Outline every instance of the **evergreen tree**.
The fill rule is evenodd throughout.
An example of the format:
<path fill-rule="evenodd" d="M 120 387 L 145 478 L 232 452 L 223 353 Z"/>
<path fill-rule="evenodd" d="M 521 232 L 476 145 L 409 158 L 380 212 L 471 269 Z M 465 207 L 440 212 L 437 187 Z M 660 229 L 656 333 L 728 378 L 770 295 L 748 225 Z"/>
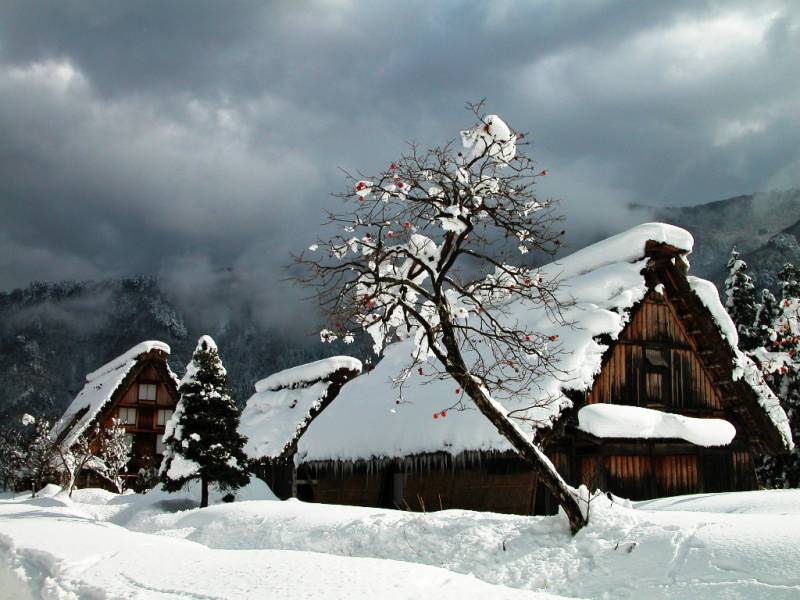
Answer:
<path fill-rule="evenodd" d="M 761 301 L 757 308 L 754 331 L 754 334 L 758 341 L 756 346 L 769 348 L 772 344 L 771 338 L 773 334 L 774 323 L 780 312 L 778 301 L 769 289 L 764 288 L 761 293 Z"/>
<path fill-rule="evenodd" d="M 762 304 L 756 321 L 762 332 L 762 347 L 751 354 L 758 361 L 767 383 L 779 398 L 781 405 L 787 414 L 795 446 L 791 453 L 779 456 L 765 456 L 758 468 L 759 481 L 766 487 L 795 488 L 800 486 L 800 448 L 797 444 L 800 434 L 800 286 L 797 282 L 797 272 L 791 264 L 787 264 L 779 276 L 782 284 L 782 300 L 778 303 L 766 289 L 762 294 Z M 772 322 L 768 323 L 768 314 L 772 313 Z"/>
<path fill-rule="evenodd" d="M 791 263 L 785 263 L 783 268 L 778 275 L 781 286 L 781 299 L 794 298 L 800 298 L 800 271 Z"/>
<path fill-rule="evenodd" d="M 758 339 L 754 326 L 756 319 L 757 308 L 755 300 L 755 290 L 752 280 L 746 272 L 748 268 L 746 263 L 739 258 L 739 254 L 734 246 L 731 252 L 727 267 L 729 271 L 729 275 L 725 282 L 726 308 L 737 327 L 739 335 L 739 346 L 742 350 L 749 351 L 758 346 Z"/>
<path fill-rule="evenodd" d="M 160 478 L 166 491 L 178 491 L 190 480 L 199 480 L 201 484 L 201 507 L 208 506 L 208 486 L 212 483 L 221 491 L 234 490 L 248 483 L 247 459 L 243 451 L 246 438 L 238 433 L 239 412 L 229 394 L 227 373 L 220 359 L 216 345 L 209 336 L 202 336 L 199 341 L 179 388 L 181 398 L 172 417 L 165 427 L 164 442 L 164 457 L 160 470 Z"/>

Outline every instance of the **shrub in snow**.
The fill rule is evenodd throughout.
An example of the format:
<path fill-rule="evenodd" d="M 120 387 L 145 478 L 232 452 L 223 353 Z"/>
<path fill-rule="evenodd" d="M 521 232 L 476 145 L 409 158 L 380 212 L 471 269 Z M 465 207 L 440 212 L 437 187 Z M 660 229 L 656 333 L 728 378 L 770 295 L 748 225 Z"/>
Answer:
<path fill-rule="evenodd" d="M 111 427 L 104 430 L 99 442 L 99 460 L 94 470 L 113 485 L 117 493 L 123 493 L 125 486 L 125 479 L 124 475 L 127 469 L 127 465 L 131 457 L 132 441 L 127 434 L 125 427 L 120 424 L 119 420 L 114 419 Z"/>
<path fill-rule="evenodd" d="M 60 478 L 58 467 L 58 452 L 57 447 L 50 436 L 51 424 L 45 419 L 41 418 L 28 425 L 33 428 L 24 451 L 25 457 L 22 468 L 25 477 L 31 480 L 32 488 L 32 496 L 36 496 L 37 491 L 48 481 Z"/>
<path fill-rule="evenodd" d="M 234 490 L 248 483 L 247 460 L 243 450 L 246 438 L 238 433 L 239 412 L 229 394 L 227 373 L 221 361 L 214 341 L 207 335 L 199 339 L 198 344 L 179 387 L 181 397 L 172 417 L 165 427 L 164 442 L 164 455 L 159 474 L 165 491 L 178 491 L 190 480 L 199 480 L 201 484 L 201 507 L 208 506 L 208 485 L 213 484 L 220 490 Z"/>
<path fill-rule="evenodd" d="M 352 204 L 352 210 L 331 216 L 330 225 L 339 229 L 327 240 L 320 239 L 297 259 L 310 275 L 300 278 L 318 292 L 320 303 L 331 320 L 321 334 L 322 341 L 349 340 L 359 329 L 371 336 L 376 354 L 397 339 L 413 339 L 413 350 L 398 378 L 399 400 L 402 404 L 402 381 L 415 371 L 432 379 L 451 379 L 455 393 L 448 405 L 431 408 L 432 419 L 444 420 L 449 411 L 464 408 L 463 401 L 472 402 L 520 454 L 559 501 L 576 532 L 586 521 L 577 493 L 567 485 L 535 442 L 530 423 L 506 410 L 500 400 L 531 390 L 542 375 L 555 373 L 553 357 L 559 353 L 558 336 L 527 329 L 513 317 L 513 306 L 520 301 L 547 307 L 554 321 L 559 321 L 560 308 L 555 279 L 543 277 L 526 258 L 527 252 L 554 253 L 561 243 L 550 201 L 538 201 L 532 190 L 536 179 L 547 174 L 519 149 L 526 144 L 498 115 L 483 115 L 481 104 L 472 107 L 478 124 L 461 134 L 462 149 L 452 143 L 423 152 L 412 144 L 409 153 L 375 177 L 351 179 L 352 189 L 341 197 Z"/>

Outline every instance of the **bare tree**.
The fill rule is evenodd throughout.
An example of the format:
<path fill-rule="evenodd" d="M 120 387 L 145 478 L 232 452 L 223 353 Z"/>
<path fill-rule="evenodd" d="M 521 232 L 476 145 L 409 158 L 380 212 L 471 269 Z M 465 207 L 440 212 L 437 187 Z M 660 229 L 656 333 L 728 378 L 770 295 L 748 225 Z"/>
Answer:
<path fill-rule="evenodd" d="M 131 457 L 132 447 L 132 441 L 125 428 L 118 419 L 112 419 L 112 426 L 104 429 L 100 439 L 96 464 L 90 465 L 98 474 L 114 486 L 117 493 L 122 494 L 125 488 L 125 473 Z"/>
<path fill-rule="evenodd" d="M 32 487 L 32 497 L 34 497 L 46 482 L 56 477 L 58 470 L 57 466 L 58 456 L 57 448 L 50 435 L 51 426 L 49 421 L 43 418 L 36 419 L 26 414 L 23 418 L 23 425 L 33 428 L 24 450 L 23 473 L 30 479 Z"/>
<path fill-rule="evenodd" d="M 67 490 L 69 497 L 71 497 L 79 474 L 86 468 L 90 468 L 92 464 L 99 461 L 96 450 L 100 444 L 102 433 L 99 423 L 95 422 L 86 429 L 69 448 L 64 444 L 54 440 L 53 443 L 61 464 L 62 482 L 62 487 Z"/>
<path fill-rule="evenodd" d="M 543 374 L 558 375 L 554 358 L 559 351 L 556 337 L 528 330 L 513 316 L 518 303 L 547 312 L 554 321 L 562 322 L 556 281 L 546 279 L 536 269 L 525 265 L 527 252 L 553 254 L 561 242 L 551 201 L 537 201 L 533 191 L 535 180 L 548 174 L 521 151 L 524 136 L 511 130 L 499 116 L 483 114 L 482 103 L 468 106 L 479 122 L 473 128 L 461 133 L 463 149 L 453 142 L 422 152 L 414 143 L 398 161 L 376 177 L 347 175 L 353 191 L 337 195 L 352 207 L 343 213 L 330 213 L 327 226 L 339 229 L 330 239 L 320 239 L 295 260 L 304 269 L 299 281 L 312 287 L 330 323 L 321 333 L 322 341 L 351 340 L 355 332 L 365 330 L 372 338 L 376 354 L 392 339 L 413 337 L 415 344 L 407 366 L 396 380 L 401 393 L 404 380 L 413 369 L 432 378 L 452 378 L 537 474 L 566 512 L 573 533 L 587 523 L 575 490 L 566 483 L 540 448 L 532 409 L 506 411 L 501 400 L 512 396 L 533 398 L 537 381 Z M 534 401 L 540 407 L 553 399 Z"/>

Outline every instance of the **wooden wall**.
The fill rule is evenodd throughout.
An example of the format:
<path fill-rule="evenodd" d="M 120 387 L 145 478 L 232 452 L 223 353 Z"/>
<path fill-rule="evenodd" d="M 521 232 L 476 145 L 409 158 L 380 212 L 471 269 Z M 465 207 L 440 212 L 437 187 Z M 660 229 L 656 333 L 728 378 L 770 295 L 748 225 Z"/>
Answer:
<path fill-rule="evenodd" d="M 587 403 L 616 403 L 670 410 L 690 414 L 702 413 L 719 417 L 723 410 L 719 392 L 698 358 L 690 337 L 684 330 L 668 301 L 658 294 L 652 292 L 640 306 L 623 332 L 618 343 L 614 345 L 601 373 L 586 398 Z"/>

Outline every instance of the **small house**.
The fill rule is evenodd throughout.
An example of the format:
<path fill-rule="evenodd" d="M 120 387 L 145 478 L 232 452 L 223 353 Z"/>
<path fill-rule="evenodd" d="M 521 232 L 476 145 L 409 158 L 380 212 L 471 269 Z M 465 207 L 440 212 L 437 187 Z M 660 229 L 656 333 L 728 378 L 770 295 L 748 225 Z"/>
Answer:
<path fill-rule="evenodd" d="M 542 375 L 528 392 L 501 401 L 540 444 L 568 482 L 634 499 L 704 492 L 756 489 L 754 455 L 764 453 L 782 453 L 793 447 L 787 417 L 752 361 L 737 349 L 738 336 L 713 283 L 688 275 L 692 239 L 688 231 L 653 222 L 609 238 L 541 268 L 543 278 L 557 278 L 562 320 L 556 320 L 540 306 L 515 305 L 512 312 L 526 328 L 553 338 L 554 373 Z M 426 510 L 461 508 L 523 514 L 551 514 L 557 506 L 529 468 L 450 380 L 433 380 L 414 371 L 403 383 L 402 396 L 392 383 L 410 357 L 412 346 L 407 339 L 388 346 L 374 369 L 345 383 L 296 443 L 292 488 L 298 497 L 309 501 Z M 272 410 L 286 412 L 293 396 L 288 385 Z M 269 460 L 264 445 L 254 456 Z"/>
<path fill-rule="evenodd" d="M 162 458 L 164 426 L 171 417 L 179 399 L 177 379 L 167 363 L 171 351 L 167 344 L 156 341 L 146 341 L 137 345 L 86 376 L 86 382 L 51 433 L 63 447 L 71 447 L 92 424 L 98 423 L 103 427 L 111 427 L 114 420 L 125 427 L 132 444 L 132 457 L 127 469 L 130 488 L 134 486 L 139 470 L 157 470 Z M 84 473 L 88 483 L 95 485 L 100 483 L 92 473 Z"/>

